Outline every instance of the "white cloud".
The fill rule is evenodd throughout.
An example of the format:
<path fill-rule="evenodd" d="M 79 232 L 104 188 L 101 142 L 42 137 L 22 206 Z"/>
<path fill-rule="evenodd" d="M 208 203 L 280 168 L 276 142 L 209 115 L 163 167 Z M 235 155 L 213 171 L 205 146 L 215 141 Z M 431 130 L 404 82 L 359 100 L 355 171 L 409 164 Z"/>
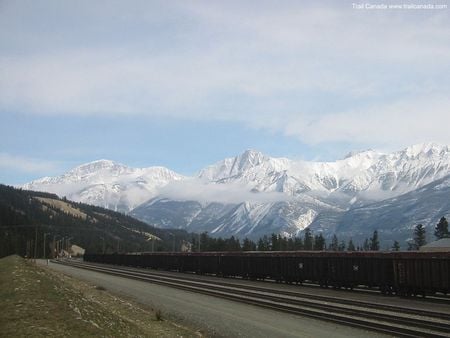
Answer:
<path fill-rule="evenodd" d="M 28 173 L 45 174 L 49 174 L 49 172 L 54 172 L 58 170 L 58 166 L 55 162 L 42 160 L 33 158 L 29 158 L 18 156 L 11 155 L 7 153 L 0 153 L 0 168 L 7 170 L 15 170 L 21 172 Z"/>
<path fill-rule="evenodd" d="M 36 27 L 31 24 L 19 27 L 12 23 L 6 24 L 0 37 L 10 45 L 0 55 L 0 111 L 18 111 L 45 114 L 159 115 L 187 119 L 205 119 L 238 121 L 254 127 L 280 131 L 299 138 L 305 143 L 348 142 L 379 144 L 394 142 L 394 147 L 417 142 L 421 138 L 450 143 L 450 133 L 443 133 L 443 126 L 449 122 L 447 94 L 450 90 L 450 83 L 446 75 L 450 70 L 450 24 L 447 11 L 353 11 L 351 3 L 313 5 L 302 2 L 284 3 L 283 7 L 273 2 L 183 2 L 161 3 L 136 2 L 132 9 L 115 2 L 107 8 L 108 15 L 102 16 L 101 7 L 82 2 L 74 16 L 70 8 L 58 8 L 60 33 L 47 30 L 35 32 Z M 16 33 L 25 46 L 35 46 L 37 38 L 46 48 L 30 47 L 30 53 L 18 53 L 10 39 Z M 87 20 L 79 35 L 63 22 L 65 17 L 77 23 Z M 57 19 L 43 16 L 51 23 Z"/>
<path fill-rule="evenodd" d="M 207 203 L 215 202 L 222 203 L 230 203 L 234 204 L 242 202 L 265 203 L 272 203 L 291 200 L 291 197 L 279 192 L 251 192 L 252 187 L 237 183 L 218 184 L 208 183 L 198 179 L 189 179 L 181 181 L 174 181 L 163 187 L 159 191 L 159 197 L 168 198 L 173 200 L 188 201 L 197 201 Z"/>
<path fill-rule="evenodd" d="M 447 130 L 450 123 L 450 101 L 447 97 L 435 96 L 413 98 L 368 108 L 361 110 L 357 110 L 314 117 L 300 114 L 298 119 L 291 121 L 290 125 L 285 127 L 284 131 L 291 135 L 298 135 L 305 142 L 313 143 L 342 141 L 351 142 L 355 140 L 368 144 L 372 143 L 382 146 L 390 145 L 391 150 L 399 147 L 431 140 L 450 145 L 450 135 Z"/>

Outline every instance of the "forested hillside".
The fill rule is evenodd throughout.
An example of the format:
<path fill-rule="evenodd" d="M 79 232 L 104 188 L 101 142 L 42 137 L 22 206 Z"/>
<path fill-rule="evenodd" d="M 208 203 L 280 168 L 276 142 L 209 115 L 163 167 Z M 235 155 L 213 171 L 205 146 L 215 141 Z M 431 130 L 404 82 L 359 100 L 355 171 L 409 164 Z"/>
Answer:
<path fill-rule="evenodd" d="M 45 251 L 47 258 L 51 255 L 54 240 L 78 245 L 90 252 L 124 252 L 145 251 L 158 250 L 169 250 L 180 247 L 181 241 L 189 238 L 187 232 L 179 230 L 169 231 L 155 228 L 126 215 L 109 210 L 103 208 L 61 199 L 53 194 L 16 189 L 5 185 L 0 185 L 0 257 L 15 253 L 24 256 L 29 255 L 33 256 L 35 251 L 38 257 L 42 257 Z M 44 247 L 44 235 L 46 239 L 45 250 Z"/>

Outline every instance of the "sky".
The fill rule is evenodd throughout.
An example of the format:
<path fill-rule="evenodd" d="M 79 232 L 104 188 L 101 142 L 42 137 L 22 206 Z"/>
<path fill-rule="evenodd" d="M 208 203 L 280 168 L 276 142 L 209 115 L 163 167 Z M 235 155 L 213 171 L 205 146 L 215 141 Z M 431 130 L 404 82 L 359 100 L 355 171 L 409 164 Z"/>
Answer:
<path fill-rule="evenodd" d="M 372 4 L 402 4 L 402 1 L 365 2 L 345 1 L 170 1 L 0 0 L 0 184 L 20 184 L 40 177 L 60 174 L 77 165 L 99 159 L 109 159 L 136 167 L 160 165 L 186 175 L 194 174 L 207 165 L 252 148 L 271 156 L 307 160 L 331 161 L 342 157 L 350 151 L 368 149 L 391 151 L 422 142 L 450 143 L 450 1 L 434 1 L 442 8 L 426 9 L 373 9 Z M 364 4 L 361 9 L 353 4 Z"/>

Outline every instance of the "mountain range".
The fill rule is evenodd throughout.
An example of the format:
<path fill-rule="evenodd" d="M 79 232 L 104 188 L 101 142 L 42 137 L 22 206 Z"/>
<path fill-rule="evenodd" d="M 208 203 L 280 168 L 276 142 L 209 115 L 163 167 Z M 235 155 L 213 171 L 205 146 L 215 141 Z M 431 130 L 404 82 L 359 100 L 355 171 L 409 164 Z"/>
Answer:
<path fill-rule="evenodd" d="M 450 146 L 431 143 L 424 143 L 411 146 L 399 151 L 385 154 L 371 150 L 350 153 L 342 159 L 332 162 L 301 161 L 284 158 L 273 158 L 253 150 L 248 150 L 236 157 L 228 158 L 204 168 L 196 175 L 187 177 L 162 167 L 135 169 L 105 159 L 82 165 L 59 177 L 46 177 L 23 185 L 23 189 L 51 192 L 72 200 L 92 204 L 127 213 L 156 227 L 185 229 L 193 232 L 208 231 L 209 235 L 226 237 L 233 236 L 255 238 L 274 232 L 293 237 L 308 227 L 329 237 L 336 233 L 341 238 L 353 238 L 356 242 L 370 236 L 377 229 L 387 245 L 394 240 L 404 241 L 411 236 L 413 227 L 420 222 L 430 229 L 441 217 L 450 214 L 450 202 L 446 196 L 450 196 Z M 429 240 L 433 239 L 429 230 Z"/>

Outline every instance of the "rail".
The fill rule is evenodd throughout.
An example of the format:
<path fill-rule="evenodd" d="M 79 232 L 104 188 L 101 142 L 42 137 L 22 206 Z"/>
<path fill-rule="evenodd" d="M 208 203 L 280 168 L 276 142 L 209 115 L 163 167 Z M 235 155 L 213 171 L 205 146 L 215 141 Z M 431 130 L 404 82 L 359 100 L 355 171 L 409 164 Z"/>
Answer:
<path fill-rule="evenodd" d="M 57 263 L 109 274 L 158 284 L 246 303 L 309 317 L 376 331 L 391 335 L 407 337 L 450 337 L 450 314 L 438 312 L 414 309 L 397 306 L 377 304 L 356 300 L 346 300 L 342 298 L 314 295 L 298 292 L 286 291 L 265 287 L 258 287 L 250 285 L 205 280 L 196 278 L 191 278 L 183 274 L 176 276 L 169 276 L 157 273 L 151 270 L 94 264 L 70 261 L 54 261 Z"/>

